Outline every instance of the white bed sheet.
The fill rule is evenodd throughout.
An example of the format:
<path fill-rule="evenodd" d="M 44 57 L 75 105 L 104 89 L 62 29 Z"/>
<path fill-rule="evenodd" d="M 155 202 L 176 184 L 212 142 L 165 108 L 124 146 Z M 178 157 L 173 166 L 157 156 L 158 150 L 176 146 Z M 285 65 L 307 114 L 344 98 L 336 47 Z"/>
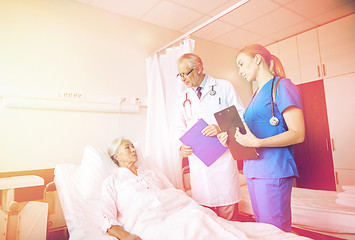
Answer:
<path fill-rule="evenodd" d="M 80 166 L 72 164 L 63 164 L 61 165 L 57 165 L 54 172 L 55 176 L 54 180 L 57 190 L 65 219 L 70 237 L 70 240 L 88 239 L 97 240 L 113 240 L 117 239 L 108 235 L 103 233 L 100 227 L 101 212 L 99 207 L 100 203 L 98 200 L 84 199 L 83 195 L 80 190 Z"/>
<path fill-rule="evenodd" d="M 139 233 L 144 236 L 144 240 L 154 240 L 159 239 L 166 240 L 205 240 L 214 239 L 233 240 L 237 239 L 246 240 L 287 240 L 306 239 L 290 233 L 286 233 L 271 225 L 260 223 L 251 223 L 229 222 L 219 217 L 211 210 L 203 208 L 181 191 L 171 188 L 171 183 L 165 184 L 167 178 L 159 171 L 155 170 L 157 175 L 168 188 L 169 193 L 166 198 L 167 205 L 162 205 L 164 213 L 170 207 L 173 211 L 165 216 L 157 215 L 157 211 L 148 211 L 152 207 L 142 208 L 142 212 L 136 215 L 132 214 L 132 218 L 137 218 L 137 223 L 132 226 L 145 230 Z M 101 150 L 88 145 L 84 150 L 83 158 L 80 165 L 66 164 L 57 165 L 54 172 L 55 176 L 54 180 L 62 207 L 71 240 L 112 240 L 117 238 L 111 237 L 103 231 L 103 223 L 104 219 L 101 212 L 102 205 L 101 188 L 104 178 L 115 172 L 116 167 L 112 162 L 108 154 Z M 151 235 L 147 234 L 147 231 L 151 232 Z M 152 221 L 159 224 L 154 225 Z M 156 231 L 160 228 L 161 232 Z M 150 221 L 144 222 L 145 219 Z"/>
<path fill-rule="evenodd" d="M 292 198 L 291 202 L 292 212 L 292 222 L 293 226 L 299 226 L 314 230 L 337 233 L 346 233 L 355 234 L 355 207 L 341 205 L 336 203 L 337 196 L 337 192 L 331 191 L 315 190 L 299 188 L 294 187 L 292 191 Z M 239 211 L 244 213 L 253 214 L 252 208 L 248 191 L 247 185 L 241 186 L 242 199 L 239 205 Z"/>
<path fill-rule="evenodd" d="M 55 167 L 55 182 L 59 196 L 71 240 L 78 240 L 82 239 L 89 240 L 111 240 L 116 239 L 104 233 L 101 228 L 100 221 L 102 218 L 100 210 L 100 203 L 95 200 L 85 200 L 80 192 L 80 176 L 79 172 L 80 166 L 69 164 L 62 164 Z M 186 232 L 179 232 L 178 236 L 172 239 L 188 240 L 209 239 L 240 239 L 265 240 L 270 239 L 274 240 L 281 239 L 279 240 L 307 239 L 290 233 L 285 233 L 275 227 L 268 224 L 251 223 L 229 222 L 216 216 L 208 216 L 200 213 L 202 212 L 194 210 L 187 213 L 185 211 L 180 219 L 175 217 L 175 224 L 186 224 Z M 191 227 L 192 223 L 186 223 L 186 214 L 191 214 L 191 218 L 200 218 L 195 222 L 195 227 Z M 155 240 L 159 235 L 159 233 L 152 233 Z M 215 235 L 209 237 L 209 232 Z M 178 201 L 176 198 L 174 201 Z M 227 238 L 224 236 L 230 236 Z"/>

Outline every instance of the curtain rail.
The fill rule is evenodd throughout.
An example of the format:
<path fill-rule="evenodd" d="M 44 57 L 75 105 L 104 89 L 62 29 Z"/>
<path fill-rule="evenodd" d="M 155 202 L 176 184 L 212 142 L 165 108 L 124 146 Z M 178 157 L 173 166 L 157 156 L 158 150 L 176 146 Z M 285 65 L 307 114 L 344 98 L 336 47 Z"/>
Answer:
<path fill-rule="evenodd" d="M 211 23 L 215 21 L 234 10 L 251 0 L 242 0 L 237 3 L 213 17 L 198 26 L 190 31 L 184 34 L 178 38 L 156 51 L 155 52 L 154 54 L 156 54 L 166 49 L 183 39 L 187 37 L 201 29 L 205 27 Z"/>

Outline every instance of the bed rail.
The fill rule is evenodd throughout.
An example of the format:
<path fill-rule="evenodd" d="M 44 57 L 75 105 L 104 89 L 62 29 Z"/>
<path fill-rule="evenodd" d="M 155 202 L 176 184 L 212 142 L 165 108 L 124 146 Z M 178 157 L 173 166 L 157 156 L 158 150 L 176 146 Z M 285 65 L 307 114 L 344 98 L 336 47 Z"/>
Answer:
<path fill-rule="evenodd" d="M 66 224 L 59 197 L 56 188 L 54 181 L 53 181 L 49 183 L 48 183 L 44 189 L 43 194 L 43 201 L 47 203 L 48 203 L 48 216 L 47 233 L 48 239 L 51 239 L 52 237 L 56 239 L 68 239 L 69 237 Z M 60 238 L 58 238 L 59 236 L 60 234 Z"/>

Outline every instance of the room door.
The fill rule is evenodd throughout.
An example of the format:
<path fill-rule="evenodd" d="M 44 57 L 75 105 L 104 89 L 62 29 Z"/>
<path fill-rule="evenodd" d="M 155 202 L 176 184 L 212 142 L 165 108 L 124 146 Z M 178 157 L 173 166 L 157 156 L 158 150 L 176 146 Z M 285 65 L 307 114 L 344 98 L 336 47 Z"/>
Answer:
<path fill-rule="evenodd" d="M 334 168 L 332 156 L 330 138 L 325 95 L 323 80 L 318 80 L 316 81 L 300 84 L 298 86 L 301 92 L 302 98 L 302 104 L 305 122 L 306 132 L 305 142 L 294 146 L 295 154 L 295 159 L 299 173 L 299 178 L 296 179 L 297 187 L 322 190 L 336 190 L 334 174 Z"/>

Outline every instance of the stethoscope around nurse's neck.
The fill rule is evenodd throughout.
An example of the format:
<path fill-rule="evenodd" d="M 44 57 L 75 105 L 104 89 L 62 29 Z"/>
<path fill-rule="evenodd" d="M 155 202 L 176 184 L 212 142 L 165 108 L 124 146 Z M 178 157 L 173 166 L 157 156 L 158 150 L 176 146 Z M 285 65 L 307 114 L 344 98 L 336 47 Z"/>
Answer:
<path fill-rule="evenodd" d="M 274 109 L 274 99 L 273 95 L 274 89 L 275 76 L 274 76 L 272 81 L 271 92 L 271 102 L 272 112 L 272 116 L 269 121 L 272 126 L 276 126 L 279 124 L 279 120 L 276 116 L 275 118 Z"/>
<path fill-rule="evenodd" d="M 274 99 L 273 95 L 274 89 L 275 76 L 274 76 L 272 81 L 271 92 L 271 102 L 270 100 L 271 104 L 272 112 L 272 116 L 269 121 L 272 126 L 277 126 L 279 124 L 279 120 L 276 116 L 275 118 L 274 109 Z M 250 104 L 256 95 L 258 91 L 257 89 L 253 95 L 251 99 L 247 108 L 248 109 Z"/>

